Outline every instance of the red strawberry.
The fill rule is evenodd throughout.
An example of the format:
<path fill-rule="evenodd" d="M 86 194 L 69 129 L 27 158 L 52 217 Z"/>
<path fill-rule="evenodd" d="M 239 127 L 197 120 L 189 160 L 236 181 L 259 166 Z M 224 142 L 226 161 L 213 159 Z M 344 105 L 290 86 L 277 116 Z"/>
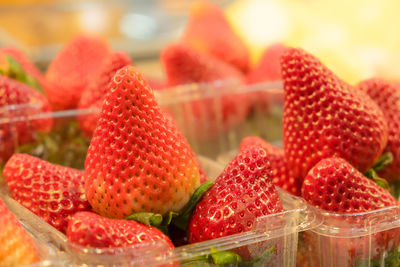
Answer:
<path fill-rule="evenodd" d="M 133 213 L 143 211 L 165 214 L 170 211 L 179 211 L 187 202 L 194 191 L 199 185 L 199 171 L 190 148 L 185 140 L 176 134 L 177 129 L 171 129 L 157 103 L 152 90 L 137 69 L 131 66 L 126 66 L 117 72 L 110 83 L 97 126 L 89 147 L 85 163 L 85 175 L 86 193 L 89 201 L 95 211 L 104 216 L 116 218 L 123 218 Z"/>
<path fill-rule="evenodd" d="M 125 66 L 134 64 L 127 53 L 123 52 L 113 52 L 105 62 L 101 66 L 98 73 L 91 78 L 88 85 L 83 92 L 79 103 L 78 108 L 83 109 L 89 108 L 95 110 L 100 110 L 102 106 L 105 95 L 107 91 L 108 85 L 112 78 L 119 69 Z M 85 116 L 83 115 L 78 117 L 78 121 L 80 128 L 85 135 L 90 138 L 92 135 L 97 123 L 99 116 L 98 112 L 94 112 L 90 114 Z"/>
<path fill-rule="evenodd" d="M 132 245 L 150 241 L 161 240 L 165 240 L 167 247 L 173 249 L 174 246 L 169 238 L 157 229 L 142 224 L 135 221 L 122 220 L 118 219 L 111 219 L 103 217 L 91 212 L 77 212 L 71 219 L 68 225 L 67 236 L 70 242 L 83 246 L 87 246 L 99 248 L 108 248 L 132 246 Z"/>
<path fill-rule="evenodd" d="M 343 159 L 339 158 L 327 158 L 322 160 L 311 169 L 304 180 L 302 188 L 302 195 L 305 200 L 314 206 L 329 211 L 351 213 L 363 212 L 378 209 L 389 206 L 394 206 L 398 205 L 397 201 L 392 197 L 388 191 L 380 187 L 357 170 L 351 165 Z"/>
<path fill-rule="evenodd" d="M 236 79 L 240 81 L 244 81 L 244 76 L 234 67 L 212 56 L 195 50 L 187 45 L 179 43 L 175 43 L 164 47 L 161 53 L 161 61 L 164 67 L 165 72 L 167 76 L 167 82 L 169 86 L 173 86 L 191 83 L 211 82 L 219 80 L 230 79 Z"/>
<path fill-rule="evenodd" d="M 46 77 L 50 84 L 46 92 L 52 107 L 57 110 L 71 109 L 77 107 L 83 90 L 87 87 L 92 78 L 97 72 L 102 65 L 103 61 L 107 58 L 110 53 L 110 48 L 108 43 L 103 39 L 99 37 L 88 35 L 79 35 L 70 41 L 56 56 L 52 61 L 49 66 L 46 73 Z"/>
<path fill-rule="evenodd" d="M 14 199 L 47 222 L 62 232 L 66 232 L 68 221 L 73 214 L 79 211 L 91 210 L 84 193 L 84 185 L 83 172 L 78 170 L 50 163 L 35 157 L 25 154 L 14 154 L 4 167 L 3 174 L 9 189 L 10 195 Z"/>
<path fill-rule="evenodd" d="M 1 49 L 1 51 L 9 55 L 17 61 L 22 67 L 26 72 L 26 73 L 30 75 L 39 82 L 40 86 L 45 92 L 47 89 L 48 84 L 44 76 L 41 71 L 37 68 L 35 64 L 29 60 L 29 59 L 23 52 L 16 48 L 12 47 L 8 47 Z"/>
<path fill-rule="evenodd" d="M 247 75 L 247 80 L 250 84 L 263 82 L 270 81 L 274 81 L 281 80 L 281 74 L 280 59 L 285 50 L 285 46 L 279 43 L 270 46 L 265 50 L 262 56 L 260 61 Z"/>
<path fill-rule="evenodd" d="M 22 226 L 16 217 L 11 212 L 0 198 L 0 266 L 23 266 L 32 264 L 40 260 L 33 240 Z"/>
<path fill-rule="evenodd" d="M 165 112 L 163 112 L 163 114 L 165 118 L 167 128 L 174 132 L 177 137 L 185 142 L 191 153 L 193 158 L 195 159 L 196 164 L 199 171 L 200 178 L 200 184 L 201 184 L 209 180 L 208 176 L 207 175 L 203 169 L 195 153 L 191 148 L 185 137 L 184 137 L 176 124 L 174 119 L 173 118 L 169 113 Z"/>
<path fill-rule="evenodd" d="M 253 136 L 249 136 L 242 140 L 239 146 L 239 150 L 242 151 L 250 147 L 255 146 L 261 146 L 266 150 L 271 168 L 272 172 L 272 182 L 276 185 L 290 193 L 299 196 L 301 192 L 301 182 L 297 179 L 292 176 L 290 171 L 287 166 L 286 160 L 284 155 L 284 151 L 280 148 L 276 147 L 259 137 Z"/>
<path fill-rule="evenodd" d="M 357 213 L 371 211 L 391 206 L 399 206 L 398 202 L 388 192 L 366 177 L 343 159 L 339 158 L 327 158 L 322 160 L 312 168 L 305 178 L 302 188 L 302 195 L 305 200 L 312 205 L 318 208 L 333 212 L 346 213 Z M 372 253 L 371 258 L 379 257 L 383 251 L 389 251 L 398 246 L 400 242 L 400 236 L 399 229 L 397 228 L 363 237 L 357 235 L 352 238 L 337 238 L 320 236 L 318 242 L 323 245 L 319 248 L 313 243 L 309 244 L 313 249 L 320 250 L 329 249 L 329 252 L 323 251 L 319 251 L 319 255 L 332 254 L 332 256 L 341 255 L 340 262 L 349 261 L 349 266 L 355 266 L 355 262 L 365 256 L 365 248 L 371 248 Z M 351 225 L 355 228 L 363 228 L 365 227 L 368 216 L 354 216 L 344 217 L 334 216 L 334 218 L 330 218 L 332 224 L 337 223 L 342 218 L 345 229 Z M 310 233 L 309 236 L 310 242 L 315 242 L 318 240 L 311 238 L 316 234 Z M 318 251 L 311 251 L 310 253 L 314 255 Z"/>
<path fill-rule="evenodd" d="M 191 217 L 188 228 L 188 238 L 190 243 L 199 242 L 248 231 L 252 229 L 255 223 L 257 217 L 279 212 L 283 210 L 279 197 L 272 183 L 271 172 L 268 155 L 265 149 L 259 146 L 253 146 L 246 150 L 240 152 L 228 165 L 220 176 L 216 179 L 215 183 L 212 187 L 203 197 L 197 205 Z"/>
<path fill-rule="evenodd" d="M 236 80 L 240 82 L 244 79 L 242 74 L 235 68 L 213 57 L 195 50 L 183 44 L 171 44 L 163 49 L 161 53 L 161 58 L 167 77 L 167 82 L 169 86 L 173 86 L 191 83 L 207 83 L 216 81 L 229 79 Z M 185 128 L 194 129 L 195 134 L 200 138 L 204 139 L 213 138 L 222 131 L 230 129 L 240 124 L 245 118 L 248 112 L 248 104 L 246 98 L 242 95 L 225 94 L 220 97 L 206 98 L 191 102 L 190 111 L 183 113 L 185 121 L 191 125 Z M 210 91 L 218 89 L 224 91 L 225 87 L 212 84 L 208 88 L 203 84 L 203 89 Z M 203 138 L 199 134 L 205 135 Z M 208 91 L 205 95 L 210 94 Z"/>
<path fill-rule="evenodd" d="M 243 41 L 236 34 L 225 16 L 223 11 L 217 6 L 207 1 L 198 1 L 192 5 L 187 24 L 181 39 L 183 43 L 187 44 L 200 51 L 208 53 L 226 62 L 235 66 L 243 72 L 247 72 L 249 65 L 249 53 Z"/>
<path fill-rule="evenodd" d="M 309 170 L 322 159 L 334 156 L 342 157 L 363 173 L 370 168 L 386 146 L 388 133 L 387 124 L 379 107 L 364 93 L 352 87 L 340 79 L 328 69 L 315 57 L 300 49 L 287 49 L 281 60 L 284 88 L 283 140 L 288 166 L 296 178 L 303 179 Z"/>
<path fill-rule="evenodd" d="M 52 118 L 36 119 L 30 119 L 33 117 L 41 113 L 50 112 L 50 107 L 46 98 L 41 94 L 25 84 L 4 76 L 0 75 L 0 117 L 3 119 L 0 123 L 0 163 L 5 163 L 15 150 L 18 145 L 21 145 L 32 141 L 36 131 L 48 132 L 51 129 L 53 122 Z"/>
<path fill-rule="evenodd" d="M 359 89 L 367 93 L 378 105 L 384 113 L 388 126 L 389 133 L 388 138 L 388 142 L 384 152 L 391 152 L 393 156 L 393 162 L 379 173 L 380 176 L 385 178 L 388 180 L 400 180 L 400 85 L 397 86 L 385 80 L 373 78 L 362 82 L 358 85 Z"/>

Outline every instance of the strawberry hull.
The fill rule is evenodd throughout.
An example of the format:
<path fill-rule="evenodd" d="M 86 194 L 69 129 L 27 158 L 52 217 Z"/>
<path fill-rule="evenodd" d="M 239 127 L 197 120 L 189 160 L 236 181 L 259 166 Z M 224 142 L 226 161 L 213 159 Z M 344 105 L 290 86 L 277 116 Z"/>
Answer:
<path fill-rule="evenodd" d="M 65 236 L 47 224 L 42 220 L 9 197 L 6 186 L 0 189 L 0 195 L 9 205 L 11 210 L 18 218 L 22 218 L 27 227 L 32 225 L 34 234 L 43 235 L 48 242 L 67 254 L 70 262 L 79 266 L 84 263 L 90 266 L 100 265 L 105 266 L 177 266 L 187 263 L 205 264 L 197 261 L 216 250 L 223 251 L 231 251 L 240 254 L 244 260 L 259 260 L 249 266 L 295 266 L 296 262 L 298 232 L 306 230 L 318 224 L 314 213 L 310 212 L 304 201 L 279 190 L 279 194 L 284 209 L 281 213 L 260 217 L 257 221 L 253 230 L 251 231 L 216 239 L 178 247 L 170 251 L 164 240 L 144 243 L 130 247 L 115 249 L 93 249 L 81 247 L 68 242 Z M 224 167 L 216 162 L 203 157 L 198 158 L 208 176 L 212 178 L 217 177 Z"/>
<path fill-rule="evenodd" d="M 322 222 L 319 226 L 303 233 L 300 244 L 299 254 L 302 255 L 302 262 L 297 266 L 321 266 L 325 267 L 348 266 L 398 266 L 399 262 L 398 252 L 400 248 L 400 207 L 387 207 L 378 210 L 360 213 L 346 214 L 329 212 L 314 208 L 318 218 Z"/>

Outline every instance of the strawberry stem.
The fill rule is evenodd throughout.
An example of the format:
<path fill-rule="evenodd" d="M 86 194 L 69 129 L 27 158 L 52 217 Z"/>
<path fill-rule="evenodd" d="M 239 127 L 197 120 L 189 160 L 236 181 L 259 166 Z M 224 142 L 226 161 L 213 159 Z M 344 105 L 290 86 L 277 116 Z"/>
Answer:
<path fill-rule="evenodd" d="M 251 260 L 247 261 L 242 260 L 241 256 L 231 251 L 222 251 L 217 249 L 211 248 L 210 250 L 211 254 L 203 256 L 194 257 L 188 261 L 183 262 L 179 265 L 182 267 L 199 266 L 207 265 L 207 263 L 213 264 L 213 266 L 222 266 L 231 265 L 243 267 L 260 266 L 265 266 L 267 262 L 271 259 L 272 256 L 275 251 L 275 246 L 274 246 L 264 252 L 261 256 Z"/>
<path fill-rule="evenodd" d="M 386 179 L 382 178 L 379 177 L 376 172 L 376 171 L 372 168 L 363 174 L 366 176 L 366 177 L 372 180 L 379 186 L 387 190 L 391 189 L 390 188 L 389 184 Z"/>
<path fill-rule="evenodd" d="M 393 162 L 393 156 L 391 152 L 387 152 L 387 153 L 382 154 L 377 160 L 371 168 L 377 172 L 383 169 L 389 165 Z"/>
<path fill-rule="evenodd" d="M 163 221 L 163 218 L 161 214 L 156 214 L 148 212 L 137 212 L 139 213 L 135 213 L 125 218 L 127 220 L 133 220 L 144 224 L 150 226 L 156 226 L 154 227 L 160 226 Z"/>
<path fill-rule="evenodd" d="M 173 219 L 173 221 L 174 225 L 175 225 L 182 230 L 186 231 L 187 226 L 192 212 L 194 208 L 195 208 L 197 204 L 206 192 L 213 186 L 214 182 L 212 181 L 206 181 L 197 188 L 193 194 L 189 201 L 182 209 L 179 213 L 179 214 L 180 215 Z"/>

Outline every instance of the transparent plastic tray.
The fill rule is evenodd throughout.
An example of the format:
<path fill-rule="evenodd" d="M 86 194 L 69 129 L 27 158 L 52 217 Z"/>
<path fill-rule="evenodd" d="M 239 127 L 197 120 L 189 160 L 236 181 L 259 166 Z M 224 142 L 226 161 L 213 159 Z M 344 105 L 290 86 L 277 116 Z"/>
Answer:
<path fill-rule="evenodd" d="M 281 122 L 283 106 L 282 82 L 274 82 L 251 85 L 242 85 L 232 80 L 203 84 L 192 84 L 156 91 L 156 97 L 161 107 L 167 112 L 172 115 L 183 133 L 196 153 L 214 159 L 220 154 L 237 148 L 242 138 L 251 135 L 256 135 L 272 142 L 281 140 Z M 87 114 L 99 112 L 99 110 L 70 110 L 45 113 L 34 112 L 37 107 L 25 105 L 2 107 L 0 111 L 0 145 L 12 143 L 17 151 L 31 154 L 56 163 L 77 168 L 83 168 L 84 159 L 89 141 L 84 138 L 79 129 L 76 118 Z M 33 130 L 34 120 L 51 117 L 55 120 L 52 131 L 46 135 Z M 2 128 L 16 129 L 22 124 L 26 131 L 32 131 L 33 139 L 29 144 L 22 143 L 17 131 L 12 131 L 7 137 L 1 134 Z M 254 104 L 254 99 L 259 99 L 262 103 Z"/>
<path fill-rule="evenodd" d="M 168 250 L 164 242 L 150 242 L 122 249 L 93 249 L 80 247 L 69 243 L 66 237 L 10 198 L 7 193 L 7 187 L 0 188 L 0 193 L 12 210 L 28 227 L 32 227 L 35 234 L 45 236 L 45 243 L 64 251 L 69 255 L 69 263 L 75 266 L 163 266 L 170 264 L 176 267 L 179 262 L 182 266 L 195 258 L 205 255 L 209 255 L 213 249 L 234 251 L 250 259 L 259 259 L 269 251 L 273 251 L 271 257 L 265 262 L 252 264 L 251 266 L 296 266 L 296 260 L 298 240 L 298 232 L 307 230 L 319 223 L 314 213 L 310 210 L 302 199 L 290 195 L 284 192 L 278 191 L 285 211 L 277 214 L 260 217 L 257 221 L 252 231 L 208 241 L 178 247 L 173 250 Z M 215 179 L 222 170 L 224 166 L 201 156 L 199 159 L 205 171 L 210 177 Z"/>
<path fill-rule="evenodd" d="M 53 239 L 48 235 L 48 233 L 45 229 L 49 228 L 49 225 L 44 225 L 43 221 L 39 218 L 33 215 L 31 212 L 20 205 L 15 201 L 8 197 L 4 190 L 4 184 L 0 183 L 0 197 L 6 204 L 12 212 L 16 215 L 19 220 L 21 224 L 32 238 L 36 247 L 39 257 L 39 262 L 35 263 L 31 265 L 25 265 L 25 267 L 51 267 L 66 266 L 68 259 L 66 253 L 60 251 L 58 247 L 49 241 Z"/>
<path fill-rule="evenodd" d="M 300 241 L 299 255 L 302 255 L 301 260 L 301 266 L 319 266 L 328 267 L 350 266 L 365 267 L 369 266 L 373 267 L 382 266 L 400 266 L 400 207 L 387 207 L 378 210 L 367 212 L 352 214 L 334 213 L 325 211 L 318 209 L 314 209 L 321 224 L 318 226 L 301 234 Z"/>

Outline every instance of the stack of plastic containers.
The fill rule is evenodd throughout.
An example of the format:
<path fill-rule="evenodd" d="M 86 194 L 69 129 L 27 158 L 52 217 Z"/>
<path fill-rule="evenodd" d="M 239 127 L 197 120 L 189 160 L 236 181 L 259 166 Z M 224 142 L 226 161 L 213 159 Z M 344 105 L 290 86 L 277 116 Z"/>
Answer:
<path fill-rule="evenodd" d="M 297 266 L 400 266 L 400 208 L 390 207 L 379 210 L 357 214 L 342 214 L 326 212 L 307 205 L 305 201 L 279 190 L 285 212 L 260 218 L 253 231 L 209 241 L 179 247 L 171 251 L 161 242 L 147 243 L 124 249 L 111 250 L 82 248 L 69 244 L 65 236 L 48 225 L 7 196 L 7 189 L 3 187 L 0 193 L 12 210 L 43 247 L 52 251 L 59 251 L 57 255 L 61 261 L 66 254 L 68 262 L 76 266 L 120 266 L 135 265 L 140 266 L 179 265 L 200 264 L 196 260 L 217 250 L 246 251 L 251 259 L 255 260 L 252 266 L 295 266 L 297 260 Z M 239 85 L 232 81 L 209 84 L 196 84 L 178 87 L 156 92 L 157 99 L 162 107 L 174 117 L 177 123 L 190 142 L 196 153 L 213 159 L 200 158 L 203 166 L 211 178 L 216 178 L 225 164 L 233 157 L 242 138 L 249 135 L 257 135 L 277 144 L 281 139 L 281 123 L 283 108 L 283 101 L 281 83 L 270 83 L 247 86 Z M 40 141 L 33 146 L 29 144 L 19 144 L 18 135 L 12 136 L 17 151 L 27 152 L 43 158 L 48 157 L 50 147 L 63 145 L 63 154 L 56 157 L 58 163 L 79 168 L 83 168 L 83 161 L 88 142 L 83 140 L 76 122 L 77 116 L 96 111 L 86 110 L 73 110 L 29 116 L 3 116 L 0 125 L 0 129 L 7 127 L 12 128 L 24 122 L 28 130 L 30 125 L 34 120 L 49 116 L 54 118 L 54 132 L 45 136 L 38 134 L 34 136 Z M 240 100 L 247 106 L 246 114 L 240 121 L 232 121 L 233 116 L 225 106 L 233 99 Z M 265 106 L 253 106 L 248 104 L 254 97 L 263 98 Z M 58 129 L 65 134 L 59 136 L 54 133 Z M 62 144 L 67 132 L 68 144 Z M 56 138 L 45 139 L 53 134 Z M 28 107 L 13 107 L 17 110 Z M 61 143 L 51 144 L 56 139 Z M 52 257 L 43 256 L 45 260 Z M 67 146 L 72 142 L 73 146 Z"/>
<path fill-rule="evenodd" d="M 212 240 L 178 247 L 171 251 L 163 242 L 150 242 L 122 249 L 97 249 L 80 247 L 69 243 L 65 236 L 10 198 L 7 192 L 7 188 L 3 185 L 0 191 L 1 196 L 9 206 L 12 212 L 16 214 L 30 230 L 34 235 L 39 237 L 40 245 L 53 248 L 59 251 L 60 263 L 75 266 L 175 266 L 189 264 L 201 266 L 205 263 L 196 261 L 203 256 L 208 255 L 215 251 L 232 251 L 247 255 L 248 260 L 254 260 L 249 266 L 296 266 L 296 261 L 298 238 L 298 232 L 305 231 L 319 223 L 315 215 L 301 199 L 279 190 L 279 194 L 285 211 L 277 214 L 260 217 L 252 231 Z M 211 178 L 215 178 L 222 171 L 223 166 L 211 160 L 200 157 L 201 163 L 207 173 Z M 66 258 L 67 261 L 60 262 Z"/>

